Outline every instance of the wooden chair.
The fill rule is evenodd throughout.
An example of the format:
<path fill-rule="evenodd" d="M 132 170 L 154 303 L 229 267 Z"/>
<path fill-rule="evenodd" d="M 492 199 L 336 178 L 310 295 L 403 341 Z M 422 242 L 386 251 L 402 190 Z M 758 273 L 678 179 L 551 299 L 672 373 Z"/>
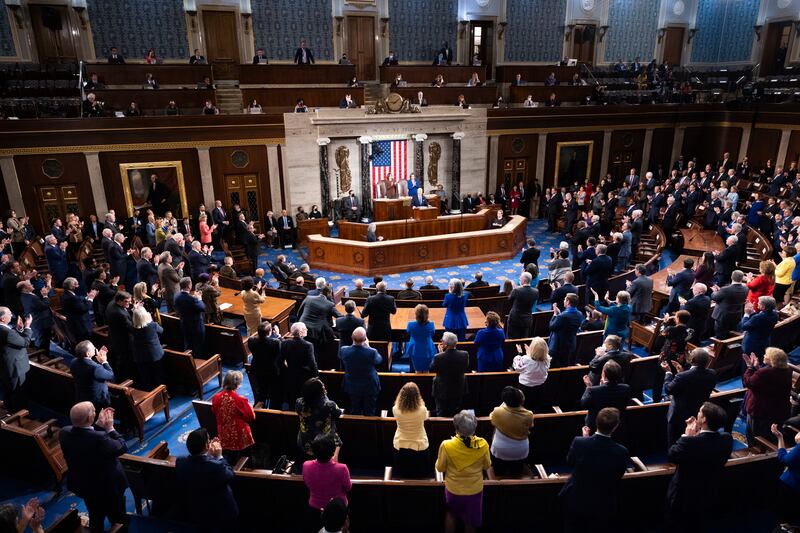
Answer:
<path fill-rule="evenodd" d="M 220 388 L 222 384 L 222 368 L 220 355 L 216 354 L 206 359 L 193 358 L 190 352 L 182 352 L 166 349 L 164 357 L 164 364 L 170 386 L 185 391 L 191 391 L 202 400 L 204 395 L 204 386 L 216 377 Z"/>
<path fill-rule="evenodd" d="M 67 469 L 66 461 L 60 447 L 58 436 L 60 429 L 55 418 L 42 422 L 30 418 L 28 410 L 22 410 L 0 420 L 0 446 L 12 460 L 5 461 L 4 471 L 12 474 L 28 481 L 35 480 L 51 479 L 60 484 Z"/>
<path fill-rule="evenodd" d="M 170 419 L 169 404 L 169 398 L 166 385 L 160 385 L 151 391 L 143 391 L 133 388 L 133 380 L 128 380 L 119 384 L 108 384 L 109 391 L 111 398 L 111 404 L 124 427 L 135 429 L 140 442 L 144 442 L 144 423 L 162 410 L 168 423 Z"/>
<path fill-rule="evenodd" d="M 237 366 L 247 363 L 249 355 L 249 352 L 245 342 L 239 330 L 223 326 L 211 324 L 206 324 L 206 345 L 209 352 L 219 354 L 223 357 L 223 361 L 226 365 Z"/>

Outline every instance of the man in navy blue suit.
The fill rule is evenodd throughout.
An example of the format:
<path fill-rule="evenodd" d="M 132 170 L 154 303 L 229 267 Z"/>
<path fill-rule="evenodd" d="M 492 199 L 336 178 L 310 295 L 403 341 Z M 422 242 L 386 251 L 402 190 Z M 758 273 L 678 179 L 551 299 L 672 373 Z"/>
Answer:
<path fill-rule="evenodd" d="M 412 197 L 412 207 L 427 207 L 429 204 L 427 199 L 424 195 L 424 191 L 418 187 L 415 194 Z"/>
<path fill-rule="evenodd" d="M 233 469 L 222 457 L 222 448 L 217 438 L 210 442 L 206 429 L 200 427 L 189 434 L 185 443 L 190 455 L 177 458 L 175 469 L 176 479 L 182 501 L 182 517 L 186 522 L 199 526 L 208 531 L 222 531 L 234 529 L 239 510 L 231 487 L 234 477 Z"/>
<path fill-rule="evenodd" d="M 175 297 L 174 302 L 174 306 L 180 317 L 181 325 L 184 336 L 184 345 L 185 349 L 191 349 L 193 357 L 202 359 L 204 352 L 205 324 L 204 325 L 205 306 L 198 295 L 192 292 L 192 280 L 188 277 L 183 277 L 179 283 L 180 291 Z"/>
<path fill-rule="evenodd" d="M 552 304 L 554 314 L 549 323 L 549 353 L 552 358 L 552 364 L 553 368 L 564 367 L 574 363 L 577 333 L 583 320 L 581 313 L 577 310 L 578 302 L 578 294 L 568 293 L 564 300 L 565 311 L 561 311 L 556 304 Z"/>
<path fill-rule="evenodd" d="M 691 368 L 683 372 L 680 364 L 674 361 L 672 363 L 679 372 L 674 376 L 667 362 L 662 362 L 661 366 L 665 371 L 665 392 L 672 397 L 667 415 L 668 431 L 668 444 L 671 445 L 676 442 L 684 431 L 687 419 L 695 414 L 703 403 L 707 401 L 717 382 L 717 375 L 715 371 L 707 368 L 710 361 L 710 356 L 707 350 L 702 348 L 696 348 L 690 354 Z"/>
<path fill-rule="evenodd" d="M 611 436 L 620 423 L 620 411 L 615 408 L 602 408 L 596 418 L 597 430 L 593 436 L 588 426 L 583 426 L 582 437 L 576 437 L 573 441 L 567 457 L 567 462 L 573 469 L 570 477 L 559 494 L 566 519 L 565 532 L 582 532 L 587 531 L 600 532 L 613 531 L 613 526 L 618 510 L 618 493 L 619 485 L 627 466 L 629 454 L 626 448 L 612 440 Z M 603 509 L 598 512 L 597 505 L 602 502 Z"/>
<path fill-rule="evenodd" d="M 111 405 L 107 382 L 113 382 L 115 378 L 113 370 L 107 360 L 107 350 L 105 346 L 98 350 L 90 340 L 79 342 L 75 349 L 75 358 L 69 367 L 74 379 L 76 392 L 76 401 L 81 402 L 89 401 L 97 408 L 107 407 Z"/>
<path fill-rule="evenodd" d="M 667 272 L 667 285 L 671 287 L 668 304 L 666 312 L 671 313 L 678 310 L 681 305 L 678 297 L 688 300 L 692 298 L 692 287 L 694 280 L 694 273 L 692 269 L 694 265 L 694 260 L 690 258 L 686 258 L 683 264 L 684 268 L 675 275 L 669 268 Z"/>
<path fill-rule="evenodd" d="M 45 254 L 49 270 L 55 282 L 56 286 L 60 286 L 63 281 L 67 276 L 68 266 L 66 251 L 68 243 L 66 241 L 56 242 L 56 237 L 48 236 L 45 248 Z"/>
<path fill-rule="evenodd" d="M 357 327 L 352 334 L 352 345 L 341 348 L 340 355 L 344 370 L 344 390 L 349 394 L 351 401 L 351 414 L 370 416 L 375 416 L 377 397 L 380 391 L 380 384 L 376 367 L 383 361 L 377 350 L 368 346 L 366 330 L 362 327 Z"/>
<path fill-rule="evenodd" d="M 613 274 L 614 268 L 613 261 L 606 255 L 607 247 L 603 244 L 598 244 L 595 248 L 597 256 L 589 262 L 584 271 L 587 289 L 592 289 L 599 295 L 604 295 L 608 290 L 608 280 Z"/>
<path fill-rule="evenodd" d="M 92 308 L 92 303 L 94 298 L 97 294 L 97 290 L 90 290 L 85 297 L 77 295 L 75 292 L 78 287 L 78 281 L 74 278 L 70 277 L 65 279 L 62 286 L 64 290 L 61 298 L 62 312 L 66 319 L 66 327 L 76 343 L 90 338 L 92 330 L 91 318 L 88 311 Z"/>
<path fill-rule="evenodd" d="M 53 321 L 53 317 L 48 294 L 51 289 L 50 282 L 51 278 L 48 274 L 47 283 L 36 293 L 33 286 L 30 281 L 23 281 L 18 283 L 18 287 L 21 292 L 20 299 L 23 309 L 24 316 L 32 316 L 31 326 L 32 334 L 32 339 L 37 349 L 42 349 L 49 352 L 52 333 Z"/>
<path fill-rule="evenodd" d="M 82 402 L 73 406 L 70 412 L 71 426 L 64 427 L 59 434 L 59 440 L 68 468 L 67 485 L 70 491 L 84 499 L 90 516 L 90 529 L 93 533 L 105 531 L 104 522 L 107 516 L 111 523 L 126 523 L 125 494 L 128 483 L 118 457 L 127 452 L 125 440 L 114 428 L 114 410 L 110 408 L 102 409 L 95 422 L 96 409 L 91 402 Z"/>

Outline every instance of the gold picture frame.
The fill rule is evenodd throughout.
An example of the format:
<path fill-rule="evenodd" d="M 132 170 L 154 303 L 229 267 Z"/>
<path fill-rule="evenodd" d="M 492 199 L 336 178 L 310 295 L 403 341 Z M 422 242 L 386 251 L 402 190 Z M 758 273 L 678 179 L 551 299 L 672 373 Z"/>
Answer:
<path fill-rule="evenodd" d="M 146 201 L 148 187 L 151 174 L 155 174 L 161 183 L 165 185 L 169 193 L 169 210 L 173 210 L 173 216 L 180 218 L 188 216 L 188 209 L 182 164 L 182 161 L 160 161 L 156 162 L 132 163 L 123 163 L 119 165 L 120 173 L 128 216 L 132 216 L 135 209 L 151 207 Z M 164 213 L 156 212 L 156 216 L 160 216 Z M 180 212 L 176 212 L 176 208 L 180 208 Z"/>
<path fill-rule="evenodd" d="M 554 176 L 554 186 L 565 186 L 572 185 L 572 183 L 562 183 L 560 182 L 570 180 L 570 176 L 566 176 L 562 178 L 562 173 L 561 168 L 563 159 L 561 151 L 565 148 L 574 149 L 564 155 L 571 160 L 576 156 L 576 164 L 583 162 L 586 171 L 581 173 L 581 177 L 585 175 L 584 179 L 590 179 L 592 163 L 594 141 L 572 141 L 570 142 L 558 142 L 556 145 L 556 158 Z M 577 174 L 571 178 L 577 178 Z M 569 171 L 567 166 L 567 173 Z"/>

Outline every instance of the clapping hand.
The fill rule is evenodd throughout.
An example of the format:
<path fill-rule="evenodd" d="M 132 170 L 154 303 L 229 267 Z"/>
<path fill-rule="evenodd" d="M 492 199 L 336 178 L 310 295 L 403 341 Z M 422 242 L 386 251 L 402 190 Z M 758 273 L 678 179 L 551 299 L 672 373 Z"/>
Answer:
<path fill-rule="evenodd" d="M 755 353 L 750 353 L 749 355 L 747 354 L 743 354 L 742 357 L 745 363 L 748 367 L 752 367 L 754 368 L 758 366 L 759 362 L 758 358 Z"/>
<path fill-rule="evenodd" d="M 209 455 L 213 457 L 218 458 L 222 456 L 222 448 L 219 439 L 215 437 L 215 438 L 210 441 L 208 451 Z"/>
<path fill-rule="evenodd" d="M 91 289 L 87 294 L 87 299 L 91 300 L 94 299 L 98 292 L 96 289 Z"/>
<path fill-rule="evenodd" d="M 610 295 L 609 291 L 606 291 L 604 295 L 604 300 L 606 301 L 610 301 Z"/>
<path fill-rule="evenodd" d="M 668 362 L 666 361 L 661 361 L 660 364 L 661 368 L 666 372 L 671 372 L 671 370 Z"/>
<path fill-rule="evenodd" d="M 698 432 L 697 421 L 696 417 L 692 416 L 686 420 L 686 428 L 685 433 L 689 436 L 695 436 Z"/>
<path fill-rule="evenodd" d="M 590 387 L 591 385 L 591 381 L 588 375 L 584 375 L 582 379 L 584 384 L 586 387 Z"/>
<path fill-rule="evenodd" d="M 101 348 L 97 350 L 95 357 L 98 363 L 103 364 L 107 362 L 107 356 L 108 350 L 106 346 L 102 346 Z"/>
<path fill-rule="evenodd" d="M 681 364 L 677 361 L 673 361 L 672 364 L 675 368 L 677 374 L 678 373 L 683 372 L 684 369 Z"/>
<path fill-rule="evenodd" d="M 24 321 L 24 328 L 26 329 L 30 328 L 33 318 L 31 314 L 28 314 Z"/>
<path fill-rule="evenodd" d="M 553 303 L 552 306 L 553 311 L 554 315 L 559 315 L 560 313 L 560 309 L 556 303 Z"/>
<path fill-rule="evenodd" d="M 591 436 L 591 429 L 587 426 L 583 426 L 582 431 L 582 435 L 583 437 L 587 437 Z"/>
<path fill-rule="evenodd" d="M 753 302 L 747 301 L 745 304 L 744 309 L 744 313 L 745 315 L 749 315 L 753 313 L 755 309 L 752 303 Z"/>
<path fill-rule="evenodd" d="M 97 420 L 96 424 L 103 429 L 108 432 L 112 431 L 114 428 L 114 409 L 109 407 L 101 410 Z"/>
<path fill-rule="evenodd" d="M 599 297 L 596 291 L 592 288 L 590 290 L 593 296 L 593 300 L 596 301 L 600 300 L 599 299 Z"/>

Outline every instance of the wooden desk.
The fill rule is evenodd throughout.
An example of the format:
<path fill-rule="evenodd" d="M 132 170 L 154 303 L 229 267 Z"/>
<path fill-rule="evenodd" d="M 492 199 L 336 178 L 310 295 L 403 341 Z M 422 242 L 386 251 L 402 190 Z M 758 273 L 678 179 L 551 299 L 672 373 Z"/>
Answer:
<path fill-rule="evenodd" d="M 106 89 L 94 91 L 98 100 L 103 101 L 106 113 L 112 115 L 116 111 L 124 111 L 128 109 L 130 102 L 135 101 L 143 113 L 149 115 L 164 115 L 164 110 L 170 101 L 174 99 L 182 115 L 191 114 L 200 114 L 206 99 L 216 103 L 216 91 L 212 90 L 184 89 L 160 89 L 156 90 L 138 89 Z"/>
<path fill-rule="evenodd" d="M 715 231 L 705 229 L 699 224 L 694 222 L 690 222 L 689 227 L 680 229 L 684 239 L 683 253 L 689 255 L 701 256 L 705 251 L 720 252 L 724 250 L 725 246 L 724 242 Z"/>
<path fill-rule="evenodd" d="M 415 321 L 415 311 L 414 307 L 404 308 L 397 307 L 397 313 L 391 316 L 391 326 L 393 334 L 404 334 L 409 322 Z M 467 331 L 473 332 L 485 327 L 485 315 L 479 307 L 467 307 L 465 310 L 468 321 Z M 443 322 L 446 309 L 442 308 L 429 308 L 429 319 L 434 325 L 438 332 L 444 331 Z M 341 304 L 336 308 L 344 315 L 344 309 Z M 357 308 L 355 315 L 360 317 L 361 308 Z M 369 317 L 367 317 L 364 322 L 369 323 Z"/>
<path fill-rule="evenodd" d="M 267 65 L 240 64 L 239 68 L 239 85 L 290 84 L 337 84 L 346 85 L 356 74 L 355 65 L 335 65 L 327 64 L 303 66 L 285 64 Z"/>
<path fill-rule="evenodd" d="M 424 268 L 464 264 L 513 258 L 522 248 L 525 241 L 526 219 L 520 216 L 513 216 L 504 228 L 477 231 L 375 242 L 371 243 L 313 235 L 309 236 L 309 247 L 308 262 L 312 268 L 344 272 L 367 276 L 417 270 Z"/>
<path fill-rule="evenodd" d="M 402 197 L 394 199 L 373 199 L 374 219 L 376 222 L 398 220 L 412 217 L 411 197 Z M 435 207 L 440 208 L 441 200 L 438 195 L 430 194 L 426 196 L 430 205 Z"/>
<path fill-rule="evenodd" d="M 157 82 L 161 85 L 181 85 L 193 88 L 207 76 L 213 78 L 213 74 L 211 65 L 167 64 L 156 65 L 138 64 L 131 64 L 115 65 L 104 63 L 86 64 L 86 72 L 88 77 L 93 73 L 97 73 L 99 81 L 107 85 L 144 85 L 147 73 L 152 73 Z"/>
<path fill-rule="evenodd" d="M 302 98 L 312 113 L 315 107 L 338 107 L 341 100 L 349 93 L 358 105 L 364 105 L 364 90 L 361 86 L 357 88 L 337 87 L 318 87 L 302 86 L 293 88 L 277 87 L 241 89 L 244 108 L 255 98 L 262 107 L 273 107 L 294 108 L 298 98 Z"/>
<path fill-rule="evenodd" d="M 329 236 L 330 232 L 329 219 L 324 217 L 317 219 L 310 219 L 302 220 L 297 223 L 298 243 L 302 244 L 307 241 L 308 235 L 315 234 L 319 234 L 325 236 Z"/>
<path fill-rule="evenodd" d="M 683 264 L 686 259 L 693 259 L 697 263 L 697 256 L 684 254 L 677 257 L 675 261 L 666 268 L 657 272 L 650 277 L 653 281 L 653 306 L 652 314 L 658 315 L 663 305 L 669 300 L 670 288 L 667 284 L 668 270 L 672 270 L 673 273 L 676 273 L 683 269 Z"/>
<path fill-rule="evenodd" d="M 262 319 L 274 324 L 278 324 L 281 331 L 288 331 L 289 323 L 289 315 L 295 304 L 294 300 L 273 297 L 268 295 L 266 301 L 261 304 Z M 244 318 L 244 306 L 243 301 L 237 290 L 220 287 L 220 295 L 218 299 L 218 304 L 231 304 L 231 306 L 224 310 L 224 314 L 233 316 L 240 318 Z"/>
<path fill-rule="evenodd" d="M 439 212 L 439 208 L 431 206 L 425 207 L 412 207 L 412 211 L 413 219 L 417 221 L 424 220 L 432 220 L 436 219 Z"/>
<path fill-rule="evenodd" d="M 479 231 L 487 228 L 490 212 L 486 210 L 475 214 L 449 215 L 427 220 L 420 220 L 408 219 L 392 221 L 376 222 L 376 233 L 386 241 L 417 237 L 421 237 L 451 234 L 466 231 Z M 367 224 L 339 221 L 339 238 L 357 241 L 366 241 Z"/>
<path fill-rule="evenodd" d="M 549 65 L 511 65 L 496 67 L 495 76 L 497 83 L 510 83 L 514 82 L 517 73 L 521 74 L 522 80 L 528 83 L 543 83 L 550 73 L 554 73 L 558 82 L 565 83 L 572 79 L 573 75 L 580 72 L 578 66 L 572 67 Z"/>
<path fill-rule="evenodd" d="M 495 102 L 498 92 L 498 87 L 493 86 L 485 87 L 468 87 L 461 85 L 455 85 L 438 88 L 432 87 L 407 87 L 397 88 L 392 91 L 401 95 L 406 99 L 413 100 L 419 91 L 424 92 L 424 97 L 430 105 L 449 105 L 454 106 L 458 99 L 459 95 L 464 94 L 467 104 L 491 104 Z"/>
<path fill-rule="evenodd" d="M 527 85 L 528 86 L 512 86 L 510 92 L 511 103 L 521 103 L 525 101 L 528 95 L 531 95 L 534 102 L 545 102 L 549 97 L 551 93 L 555 93 L 558 100 L 562 102 L 580 102 L 592 94 L 592 86 L 577 86 L 561 85 L 552 87 Z"/>
<path fill-rule="evenodd" d="M 431 83 L 435 79 L 437 75 L 441 74 L 446 82 L 451 83 L 455 83 L 466 84 L 471 77 L 473 72 L 477 72 L 479 78 L 482 82 L 486 82 L 487 78 L 487 71 L 486 66 L 440 66 L 432 65 L 424 66 L 420 65 L 410 66 L 380 66 L 380 82 L 390 84 L 394 81 L 397 74 L 401 74 L 403 80 L 409 83 Z"/>

